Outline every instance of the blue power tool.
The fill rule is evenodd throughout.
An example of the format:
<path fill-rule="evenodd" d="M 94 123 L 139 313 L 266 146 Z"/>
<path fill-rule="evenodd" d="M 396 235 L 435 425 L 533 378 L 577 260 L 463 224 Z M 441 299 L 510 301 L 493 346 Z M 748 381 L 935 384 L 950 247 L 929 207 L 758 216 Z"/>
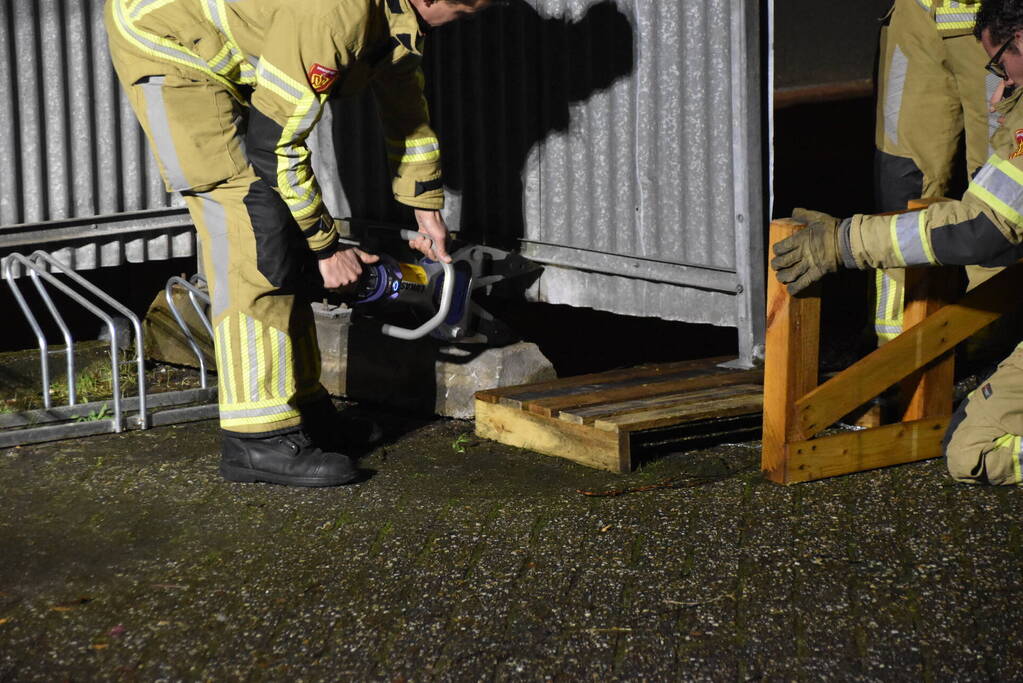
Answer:
<path fill-rule="evenodd" d="M 381 332 L 400 339 L 416 339 L 429 335 L 442 341 L 464 344 L 500 343 L 511 335 L 507 328 L 473 300 L 473 293 L 489 291 L 492 286 L 509 278 L 538 273 L 540 266 L 518 255 L 494 248 L 470 244 L 456 248 L 451 254 L 452 263 L 448 264 L 424 258 L 411 262 L 400 261 L 385 253 L 379 253 L 380 261 L 363 266 L 363 275 L 346 298 L 351 305 L 374 317 L 387 317 L 388 311 L 413 311 L 418 318 L 428 314 L 428 319 L 414 327 L 404 327 L 389 323 L 382 324 Z M 357 222 L 358 227 L 379 231 L 404 241 L 421 238 L 425 235 L 416 231 L 380 224 Z M 360 241 L 346 240 L 368 251 L 378 251 Z"/>

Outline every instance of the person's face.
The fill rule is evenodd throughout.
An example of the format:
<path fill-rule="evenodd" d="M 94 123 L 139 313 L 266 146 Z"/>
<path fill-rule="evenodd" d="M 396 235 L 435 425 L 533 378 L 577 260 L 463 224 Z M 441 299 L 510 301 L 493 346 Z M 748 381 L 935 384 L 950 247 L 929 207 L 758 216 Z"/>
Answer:
<path fill-rule="evenodd" d="M 995 72 L 1000 71 L 1004 73 L 1003 77 L 1007 85 L 1017 86 L 1023 84 L 1023 55 L 1020 51 L 1021 36 L 1019 32 L 1011 39 L 1010 44 L 1006 47 L 1005 43 L 992 43 L 989 29 L 983 29 L 981 36 L 981 43 L 991 60 L 988 65 L 993 67 Z"/>
<path fill-rule="evenodd" d="M 426 23 L 433 27 L 437 27 L 470 15 L 483 9 L 489 4 L 491 0 L 477 0 L 471 5 L 449 2 L 445 0 L 421 0 L 417 5 L 420 16 Z"/>

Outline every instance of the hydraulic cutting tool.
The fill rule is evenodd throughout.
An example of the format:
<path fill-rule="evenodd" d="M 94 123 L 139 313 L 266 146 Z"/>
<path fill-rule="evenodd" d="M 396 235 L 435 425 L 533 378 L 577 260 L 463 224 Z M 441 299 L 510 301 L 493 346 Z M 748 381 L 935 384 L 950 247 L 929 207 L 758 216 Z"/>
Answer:
<path fill-rule="evenodd" d="M 501 344 L 513 336 L 508 328 L 482 307 L 473 295 L 488 294 L 493 286 L 511 278 L 526 280 L 527 276 L 539 273 L 541 267 L 519 255 L 491 247 L 455 243 L 450 255 L 453 262 L 448 264 L 425 258 L 403 261 L 390 256 L 383 245 L 384 240 L 405 241 L 424 237 L 423 233 L 384 224 L 351 221 L 351 226 L 363 234 L 359 239 L 344 239 L 350 243 L 380 256 L 379 262 L 364 265 L 361 279 L 342 294 L 342 298 L 368 316 L 385 319 L 395 314 L 410 313 L 418 325 L 406 328 L 390 322 L 382 324 L 382 333 L 401 339 L 416 339 L 429 335 L 444 342 L 464 344 Z"/>

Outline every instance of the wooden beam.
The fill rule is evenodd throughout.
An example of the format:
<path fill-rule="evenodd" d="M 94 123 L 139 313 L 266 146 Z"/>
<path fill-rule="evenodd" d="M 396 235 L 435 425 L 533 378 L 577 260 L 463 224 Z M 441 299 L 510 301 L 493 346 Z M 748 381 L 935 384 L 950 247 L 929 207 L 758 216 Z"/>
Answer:
<path fill-rule="evenodd" d="M 907 212 L 925 209 L 934 204 L 956 200 L 946 197 L 929 197 L 925 198 L 910 199 L 907 204 Z"/>
<path fill-rule="evenodd" d="M 519 400 L 519 397 L 526 397 L 547 392 L 554 394 L 568 391 L 574 388 L 585 388 L 593 386 L 604 386 L 617 381 L 628 381 L 646 377 L 650 378 L 690 371 L 714 371 L 719 365 L 734 358 L 730 356 L 682 361 L 652 365 L 644 365 L 614 371 L 581 375 L 535 383 L 490 389 L 477 392 L 474 398 L 491 403 L 496 403 L 504 399 Z M 725 369 L 718 369 L 722 372 L 729 372 Z"/>
<path fill-rule="evenodd" d="M 631 470 L 631 458 L 629 436 L 628 432 L 611 432 L 542 417 L 514 408 L 481 400 L 476 400 L 476 434 L 481 437 L 544 454 L 566 458 L 592 467 L 618 472 L 627 472 Z"/>
<path fill-rule="evenodd" d="M 679 423 L 744 415 L 754 415 L 762 411 L 763 397 L 759 386 L 749 387 L 752 391 L 745 395 L 736 396 L 702 404 L 684 404 L 654 409 L 648 411 L 607 417 L 596 420 L 593 425 L 597 430 L 612 431 L 640 431 L 679 424 Z"/>
<path fill-rule="evenodd" d="M 951 413 L 954 383 L 954 351 L 950 350 L 942 354 L 919 371 L 904 379 L 900 388 L 904 407 L 901 421 L 907 422 Z M 904 330 L 913 327 L 954 300 L 958 275 L 955 269 L 948 267 L 938 268 L 912 268 L 906 270 L 904 283 L 905 301 L 903 321 Z"/>
<path fill-rule="evenodd" d="M 767 323 L 765 351 L 762 468 L 769 479 L 786 484 L 788 467 L 786 443 L 796 435 L 796 401 L 816 386 L 818 377 L 820 306 L 820 284 L 815 285 L 797 297 L 792 297 L 773 274 L 769 272 L 767 287 Z M 771 222 L 769 242 L 771 246 L 792 235 L 806 226 L 791 219 L 780 219 Z"/>
<path fill-rule="evenodd" d="M 867 78 L 846 81 L 776 89 L 773 94 L 773 105 L 776 110 L 809 103 L 818 104 L 824 102 L 872 97 L 873 91 L 873 79 Z"/>
<path fill-rule="evenodd" d="M 806 439 L 826 428 L 843 416 L 951 349 L 957 344 L 1018 305 L 1017 298 L 1006 294 L 1023 289 L 1023 268 L 1018 264 L 1008 268 L 970 292 L 957 303 L 943 307 L 924 321 L 906 330 L 900 335 L 796 401 L 795 410 L 798 427 L 794 431 L 796 437 L 790 440 Z M 774 399 L 767 398 L 769 408 Z"/>
<path fill-rule="evenodd" d="M 815 480 L 882 467 L 941 456 L 941 443 L 951 418 L 947 416 L 889 425 L 862 431 L 849 432 L 788 444 L 789 469 L 786 483 L 795 483 Z"/>

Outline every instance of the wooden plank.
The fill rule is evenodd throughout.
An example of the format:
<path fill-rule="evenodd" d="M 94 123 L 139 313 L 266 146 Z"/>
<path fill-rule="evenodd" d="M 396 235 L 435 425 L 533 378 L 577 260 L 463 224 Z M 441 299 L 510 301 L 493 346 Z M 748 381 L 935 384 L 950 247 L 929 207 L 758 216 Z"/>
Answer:
<path fill-rule="evenodd" d="M 1005 294 L 1023 289 L 1023 268 L 1018 264 L 1006 269 L 964 296 L 958 303 L 945 306 L 922 322 L 914 326 L 798 400 L 795 406 L 798 428 L 792 440 L 808 438 L 826 428 L 846 414 L 947 351 L 966 338 L 995 320 L 1005 312 L 1018 306 L 1018 298 Z M 768 396 L 769 408 L 774 401 Z"/>
<path fill-rule="evenodd" d="M 523 402 L 523 408 L 531 412 L 549 417 L 557 416 L 561 410 L 614 402 L 697 390 L 727 385 L 749 383 L 749 371 L 733 371 L 720 374 L 696 373 L 676 379 L 659 380 L 585 393 L 574 393 L 547 398 L 535 399 Z M 500 402 L 505 405 L 505 398 Z"/>
<path fill-rule="evenodd" d="M 741 384 L 710 389 L 630 400 L 572 409 L 559 412 L 558 419 L 579 424 L 591 424 L 597 419 L 618 415 L 644 411 L 671 406 L 699 403 L 732 397 L 741 394 L 753 394 L 762 395 L 762 384 Z"/>
<path fill-rule="evenodd" d="M 733 359 L 729 356 L 716 357 L 652 365 L 648 364 L 630 368 L 599 373 L 594 373 L 529 384 L 484 390 L 476 393 L 476 399 L 496 404 L 501 398 L 510 398 L 525 394 L 554 391 L 595 384 L 607 383 L 641 377 L 653 377 L 680 371 L 704 369 L 713 370 L 718 365 Z"/>
<path fill-rule="evenodd" d="M 795 405 L 797 400 L 816 386 L 819 354 L 820 286 L 816 285 L 803 292 L 800 297 L 792 297 L 771 272 L 767 279 L 767 322 L 764 377 L 764 405 L 762 455 L 762 469 L 770 480 L 786 483 L 788 470 L 786 442 L 790 440 L 796 423 Z M 790 219 L 782 219 L 771 222 L 769 243 L 773 245 L 806 226 Z"/>
<path fill-rule="evenodd" d="M 908 422 L 951 413 L 954 384 L 954 353 L 950 351 L 943 354 L 920 370 L 903 380 L 900 391 L 903 398 L 904 409 L 901 421 Z M 909 328 L 921 322 L 955 299 L 955 287 L 959 277 L 953 268 L 914 268 L 906 270 L 904 283 L 905 301 L 903 324 L 904 328 Z"/>
<path fill-rule="evenodd" d="M 763 395 L 759 391 L 755 394 L 749 393 L 698 404 L 685 404 L 665 407 L 647 411 L 607 417 L 594 421 L 594 427 L 600 430 L 615 432 L 620 431 L 638 431 L 676 425 L 681 423 L 716 418 L 720 418 L 760 413 L 763 408 Z"/>
<path fill-rule="evenodd" d="M 899 388 L 904 410 L 900 421 L 912 421 L 951 413 L 954 384 L 954 353 L 947 352 L 904 380 Z M 912 268 L 905 271 L 903 328 L 907 329 L 921 322 L 945 305 L 953 302 L 956 298 L 955 283 L 959 280 L 955 268 Z M 906 207 L 911 210 L 925 209 L 931 205 L 951 200 L 945 197 L 930 197 L 910 200 Z"/>
<path fill-rule="evenodd" d="M 942 456 L 941 443 L 951 416 L 946 416 L 894 424 L 862 431 L 850 432 L 788 444 L 789 471 L 786 483 L 795 483 L 815 480 L 882 467 Z"/>
<path fill-rule="evenodd" d="M 907 204 L 907 211 L 913 211 L 925 209 L 933 204 L 955 200 L 945 197 L 930 197 L 926 198 L 911 199 Z"/>
<path fill-rule="evenodd" d="M 628 433 L 608 432 L 543 417 L 498 404 L 476 400 L 476 434 L 481 437 L 548 455 L 566 458 L 589 466 L 616 472 L 626 472 L 632 469 Z"/>
<path fill-rule="evenodd" d="M 509 397 L 501 397 L 500 401 L 506 405 L 520 405 L 533 404 L 550 399 L 567 398 L 633 387 L 644 386 L 651 386 L 663 383 L 702 377 L 729 375 L 739 371 L 723 368 L 711 368 L 703 367 L 677 371 L 651 376 L 631 377 L 608 382 L 596 382 L 570 387 L 563 387 L 542 391 L 522 393 Z"/>
<path fill-rule="evenodd" d="M 521 393 L 511 396 L 503 396 L 497 401 L 507 406 L 527 409 L 527 405 L 541 405 L 545 402 L 552 402 L 559 405 L 576 405 L 577 397 L 591 395 L 614 390 L 657 385 L 664 383 L 707 377 L 721 377 L 745 371 L 715 367 L 698 367 L 650 376 L 630 377 L 608 382 L 596 382 L 567 387 L 562 386 L 547 390 Z M 539 411 L 543 414 L 548 414 L 547 411 Z"/>

